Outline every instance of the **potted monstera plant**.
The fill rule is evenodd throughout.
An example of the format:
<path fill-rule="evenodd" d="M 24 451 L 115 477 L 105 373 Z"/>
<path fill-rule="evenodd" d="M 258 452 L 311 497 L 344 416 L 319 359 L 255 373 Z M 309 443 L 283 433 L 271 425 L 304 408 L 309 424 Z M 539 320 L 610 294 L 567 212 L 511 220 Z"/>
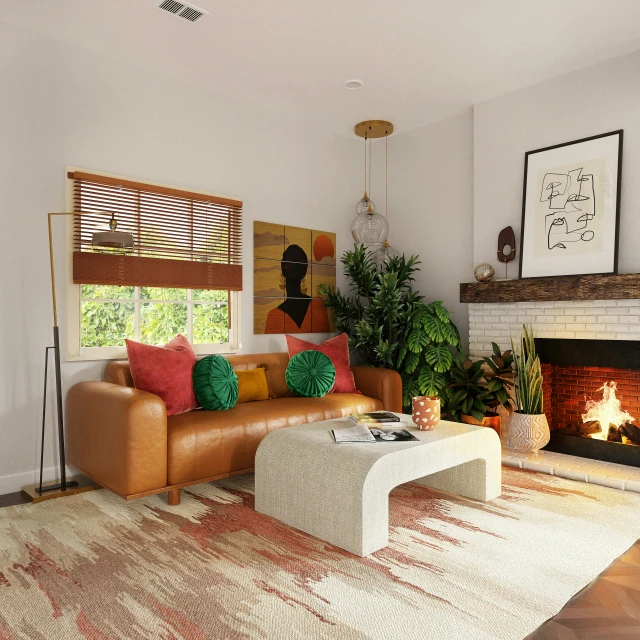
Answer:
<path fill-rule="evenodd" d="M 542 385 L 543 379 L 540 360 L 536 352 L 535 342 L 533 332 L 524 325 L 518 354 L 512 341 L 512 349 L 515 355 L 514 362 L 515 374 L 516 408 L 503 434 L 504 445 L 508 448 L 516 451 L 529 452 L 534 452 L 545 446 L 550 441 L 550 429 L 544 412 L 543 391 Z"/>

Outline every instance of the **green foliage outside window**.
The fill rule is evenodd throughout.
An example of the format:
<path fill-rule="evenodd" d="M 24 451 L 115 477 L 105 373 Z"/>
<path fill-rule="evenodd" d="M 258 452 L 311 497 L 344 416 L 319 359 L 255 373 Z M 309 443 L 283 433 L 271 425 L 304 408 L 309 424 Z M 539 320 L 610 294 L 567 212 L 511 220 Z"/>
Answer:
<path fill-rule="evenodd" d="M 139 309 L 139 341 L 157 345 L 164 344 L 180 333 L 189 336 L 189 305 L 188 301 L 189 293 L 187 289 L 140 287 L 138 303 L 134 287 L 126 287 L 99 285 L 81 285 L 81 343 L 83 347 L 122 346 L 126 338 L 136 339 L 135 317 L 137 304 Z M 192 303 L 192 341 L 196 344 L 225 343 L 229 338 L 228 291 L 193 290 L 191 294 Z"/>

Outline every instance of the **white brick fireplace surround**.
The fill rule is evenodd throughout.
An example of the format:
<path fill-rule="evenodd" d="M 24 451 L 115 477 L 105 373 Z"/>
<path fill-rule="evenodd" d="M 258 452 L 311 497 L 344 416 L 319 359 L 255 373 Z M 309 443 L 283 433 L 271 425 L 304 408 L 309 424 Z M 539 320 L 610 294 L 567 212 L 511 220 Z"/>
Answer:
<path fill-rule="evenodd" d="M 474 358 L 492 354 L 491 341 L 499 344 L 502 350 L 511 348 L 510 339 L 519 340 L 523 324 L 531 325 L 537 338 L 553 338 L 620 340 L 640 340 L 640 299 L 621 299 L 615 300 L 540 301 L 469 303 L 469 320 L 470 332 L 469 355 Z M 521 454 L 503 450 L 503 464 L 624 490 L 640 492 L 640 469 L 616 464 L 545 451 L 534 454 Z"/>
<path fill-rule="evenodd" d="M 469 304 L 469 355 L 473 358 L 491 354 L 491 341 L 498 343 L 503 350 L 510 347 L 510 337 L 519 340 L 523 324 L 531 325 L 536 336 L 542 338 L 596 339 L 619 340 L 640 340 L 640 299 L 622 299 L 618 300 L 602 300 L 509 302 L 473 303 Z"/>

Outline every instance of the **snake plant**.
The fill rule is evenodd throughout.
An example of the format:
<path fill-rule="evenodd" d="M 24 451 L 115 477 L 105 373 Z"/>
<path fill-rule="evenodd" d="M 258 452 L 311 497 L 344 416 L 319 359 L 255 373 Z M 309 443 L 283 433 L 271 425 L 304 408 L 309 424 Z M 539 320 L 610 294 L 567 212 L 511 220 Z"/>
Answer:
<path fill-rule="evenodd" d="M 514 360 L 515 374 L 516 403 L 519 413 L 531 415 L 544 414 L 543 403 L 543 392 L 542 385 L 543 379 L 540 360 L 536 353 L 534 336 L 532 330 L 523 325 L 523 332 L 520 342 L 520 350 L 517 354 L 513 339 L 511 337 L 512 349 L 515 356 Z"/>

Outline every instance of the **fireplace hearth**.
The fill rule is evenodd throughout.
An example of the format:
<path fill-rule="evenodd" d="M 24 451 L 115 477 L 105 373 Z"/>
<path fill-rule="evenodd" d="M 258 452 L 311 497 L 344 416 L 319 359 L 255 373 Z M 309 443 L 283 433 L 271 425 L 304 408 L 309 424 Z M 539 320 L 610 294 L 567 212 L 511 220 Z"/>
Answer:
<path fill-rule="evenodd" d="M 537 338 L 536 344 L 543 368 L 545 409 L 551 430 L 551 439 L 545 450 L 633 466 L 640 467 L 640 342 L 623 340 L 550 339 Z"/>

